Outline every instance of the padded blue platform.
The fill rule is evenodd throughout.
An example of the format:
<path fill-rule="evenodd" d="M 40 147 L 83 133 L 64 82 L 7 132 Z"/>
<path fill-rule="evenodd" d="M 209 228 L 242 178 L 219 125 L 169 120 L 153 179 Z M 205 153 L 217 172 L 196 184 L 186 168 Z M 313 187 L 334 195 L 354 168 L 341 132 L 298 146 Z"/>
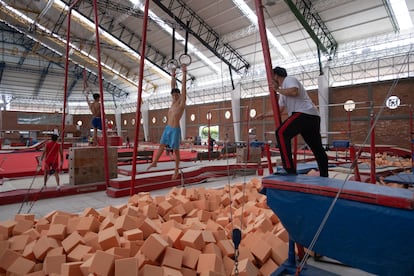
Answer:
<path fill-rule="evenodd" d="M 394 183 L 410 185 L 414 185 L 414 174 L 412 173 L 400 173 L 398 174 L 397 174 L 390 176 L 384 178 L 384 182 L 389 183 Z"/>
<path fill-rule="evenodd" d="M 297 173 L 300 174 L 306 174 L 313 169 L 315 170 L 319 170 L 318 166 L 316 162 L 309 162 L 305 163 L 297 163 Z M 276 169 L 276 173 L 286 173 L 286 172 L 283 167 L 279 166 Z M 327 165 L 330 167 L 334 167 L 336 165 L 331 164 Z"/>
<path fill-rule="evenodd" d="M 414 275 L 414 239 L 412 238 L 414 226 L 414 192 L 408 189 L 393 188 L 382 185 L 375 185 L 353 181 L 348 181 L 344 184 L 343 180 L 301 175 L 294 176 L 273 175 L 262 178 L 263 192 L 267 195 L 267 202 L 269 206 L 276 214 L 288 232 L 292 240 L 307 247 L 312 241 L 319 227 L 338 192 L 341 188 L 341 192 L 314 246 L 313 250 L 324 256 L 330 257 L 343 263 L 377 275 Z"/>

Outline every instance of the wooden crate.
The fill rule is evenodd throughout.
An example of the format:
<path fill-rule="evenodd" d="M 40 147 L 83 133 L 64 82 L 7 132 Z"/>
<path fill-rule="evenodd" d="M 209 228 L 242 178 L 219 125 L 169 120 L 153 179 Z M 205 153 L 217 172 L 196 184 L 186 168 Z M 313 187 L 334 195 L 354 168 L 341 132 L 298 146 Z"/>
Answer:
<path fill-rule="evenodd" d="M 250 147 L 248 151 L 248 148 L 246 147 L 242 148 L 237 148 L 236 157 L 236 162 L 239 163 L 259 163 L 261 159 L 262 151 L 260 147 Z M 248 155 L 249 152 L 249 157 Z"/>
<path fill-rule="evenodd" d="M 69 184 L 74 185 L 88 184 L 105 181 L 104 148 L 102 147 L 73 147 L 69 149 Z M 117 148 L 113 147 L 108 147 L 108 158 L 109 178 L 117 178 Z"/>

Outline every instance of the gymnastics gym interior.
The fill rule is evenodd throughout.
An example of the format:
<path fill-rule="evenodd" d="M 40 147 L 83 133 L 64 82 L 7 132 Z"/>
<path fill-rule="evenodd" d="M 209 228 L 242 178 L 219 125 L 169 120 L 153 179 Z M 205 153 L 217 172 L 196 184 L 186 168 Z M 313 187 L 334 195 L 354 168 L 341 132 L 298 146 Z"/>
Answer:
<path fill-rule="evenodd" d="M 413 115 L 414 93 L 414 1 L 404 0 L 331 1 L 327 0 L 223 0 L 219 1 L 155 0 L 0 0 L 1 55 L 0 68 L 0 275 L 127 276 L 205 276 L 350 275 L 354 276 L 389 275 L 414 275 L 414 189 L 414 142 Z M 289 116 L 279 105 L 273 74 L 274 66 L 283 67 L 303 85 L 319 112 L 321 141 L 328 158 L 329 177 L 321 177 L 314 154 L 299 134 L 292 139 L 292 154 L 297 174 L 286 174 L 275 132 Z M 180 121 L 180 144 L 178 150 L 160 147 L 160 140 L 172 109 L 171 87 L 177 87 L 186 101 Z M 62 153 L 58 168 L 46 174 L 42 154 L 54 133 Z M 98 93 L 101 129 L 94 129 L 89 101 Z"/>

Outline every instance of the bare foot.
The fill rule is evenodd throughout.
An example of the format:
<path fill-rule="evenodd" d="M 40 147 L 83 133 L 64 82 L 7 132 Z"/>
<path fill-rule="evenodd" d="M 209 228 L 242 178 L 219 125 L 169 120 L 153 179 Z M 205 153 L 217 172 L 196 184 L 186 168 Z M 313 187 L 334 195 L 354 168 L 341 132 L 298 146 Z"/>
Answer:
<path fill-rule="evenodd" d="M 177 169 L 175 169 L 175 171 L 171 179 L 174 180 L 178 178 L 179 170 Z"/>
<path fill-rule="evenodd" d="M 152 162 L 154 163 L 151 163 L 149 167 L 148 166 L 147 171 L 151 169 L 152 168 L 157 167 L 157 163 L 156 162 Z"/>

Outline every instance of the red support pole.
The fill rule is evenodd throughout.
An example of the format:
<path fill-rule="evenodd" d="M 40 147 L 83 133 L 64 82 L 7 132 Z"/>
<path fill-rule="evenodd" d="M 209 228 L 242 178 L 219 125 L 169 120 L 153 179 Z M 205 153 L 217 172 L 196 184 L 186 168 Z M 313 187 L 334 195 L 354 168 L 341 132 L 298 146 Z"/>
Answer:
<path fill-rule="evenodd" d="M 71 18 L 71 14 L 72 10 L 73 9 L 69 8 L 67 17 L 68 19 L 67 23 L 68 27 L 67 26 L 66 45 L 66 50 L 65 69 L 64 90 L 63 107 L 61 137 L 61 143 L 62 151 L 64 148 L 65 125 L 66 117 L 67 95 L 68 79 L 69 56 L 70 46 L 70 36 Z M 60 169 L 62 169 L 62 165 L 60 165 Z M 63 162 L 60 163 L 63 164 Z"/>
<path fill-rule="evenodd" d="M 268 164 L 269 174 L 273 174 L 274 170 L 273 172 L 273 167 L 271 158 L 270 147 L 268 143 L 265 144 L 265 148 Z"/>
<path fill-rule="evenodd" d="M 266 31 L 265 20 L 264 22 L 263 6 L 261 0 L 255 0 L 256 10 L 258 21 L 259 30 L 261 41 L 264 58 L 265 65 L 268 84 L 272 106 L 274 116 L 275 128 L 277 129 L 281 123 L 280 110 L 276 93 L 273 83 L 273 75 L 271 59 Z"/>
<path fill-rule="evenodd" d="M 208 137 L 207 142 L 208 146 L 207 144 L 208 154 L 208 160 L 211 161 L 211 153 L 210 149 L 211 137 L 211 130 L 210 132 L 211 124 L 211 118 L 212 114 L 209 110 L 207 114 L 208 118 L 207 117 L 208 121 Z"/>
<path fill-rule="evenodd" d="M 410 120 L 410 140 L 411 150 L 412 168 L 412 173 L 414 173 L 414 137 L 413 120 L 413 108 L 410 104 L 409 108 Z"/>
<path fill-rule="evenodd" d="M 100 50 L 99 27 L 97 2 L 98 0 L 93 0 L 94 13 L 95 29 L 97 58 L 98 70 L 99 87 L 100 93 L 100 98 L 101 102 L 100 106 L 101 114 L 102 130 L 104 150 L 104 162 L 105 178 L 106 186 L 109 187 L 109 171 L 108 158 L 107 139 L 106 124 L 104 104 L 104 99 L 103 86 L 102 79 L 103 79 L 102 75 L 101 54 Z"/>
<path fill-rule="evenodd" d="M 141 111 L 142 97 L 143 75 L 144 70 L 145 58 L 146 41 L 147 35 L 148 15 L 149 7 L 149 0 L 146 0 L 145 3 L 143 23 L 142 32 L 141 52 L 140 65 L 139 73 L 138 90 L 138 95 L 136 115 L 135 121 L 136 123 L 134 142 L 133 159 L 132 168 L 132 172 L 130 188 L 130 193 L 131 197 L 134 193 L 134 190 L 136 174 L 136 163 L 138 143 L 140 124 Z"/>
<path fill-rule="evenodd" d="M 375 156 L 376 152 L 375 147 L 375 134 L 374 115 L 375 114 L 371 113 L 371 117 L 370 124 L 371 128 L 370 145 L 370 183 L 375 184 L 376 182 L 376 169 Z"/>

